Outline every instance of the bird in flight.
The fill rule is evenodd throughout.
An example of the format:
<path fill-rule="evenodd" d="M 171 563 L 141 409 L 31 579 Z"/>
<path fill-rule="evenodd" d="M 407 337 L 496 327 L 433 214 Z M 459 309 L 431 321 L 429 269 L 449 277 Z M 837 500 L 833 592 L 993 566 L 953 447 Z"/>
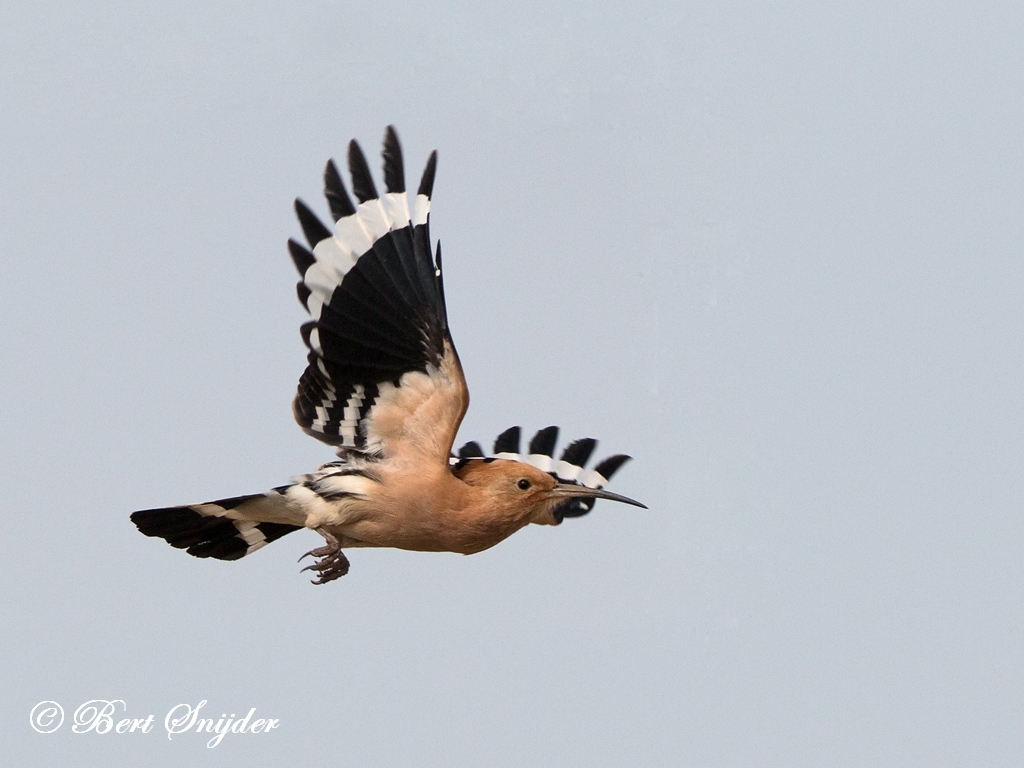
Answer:
<path fill-rule="evenodd" d="M 293 415 L 304 432 L 336 448 L 339 458 L 268 492 L 191 505 L 136 511 L 130 518 L 144 535 L 158 537 L 196 557 L 237 560 L 298 529 L 314 529 L 326 543 L 308 552 L 317 585 L 345 576 L 350 567 L 344 548 L 379 547 L 472 554 L 490 548 L 528 524 L 558 525 L 566 518 L 585 516 L 601 498 L 644 507 L 638 502 L 602 489 L 629 456 L 614 455 L 585 470 L 597 441 L 587 438 L 572 442 L 555 461 L 558 427 L 540 429 L 522 454 L 520 427 L 512 427 L 499 435 L 489 458 L 475 441 L 467 444 L 454 457 L 453 443 L 469 402 L 469 393 L 447 322 L 440 243 L 432 256 L 428 225 L 437 154 L 431 153 L 411 208 L 406 192 L 401 149 L 393 126 L 388 126 L 383 144 L 385 194 L 379 196 L 362 150 L 354 140 L 348 146 L 348 163 L 356 205 L 350 199 L 334 161 L 328 161 L 324 174 L 325 194 L 335 224 L 331 230 L 299 199 L 294 206 L 309 248 L 289 239 L 288 246 L 299 275 L 298 298 L 312 318 L 300 330 L 310 354 L 293 402 Z"/>

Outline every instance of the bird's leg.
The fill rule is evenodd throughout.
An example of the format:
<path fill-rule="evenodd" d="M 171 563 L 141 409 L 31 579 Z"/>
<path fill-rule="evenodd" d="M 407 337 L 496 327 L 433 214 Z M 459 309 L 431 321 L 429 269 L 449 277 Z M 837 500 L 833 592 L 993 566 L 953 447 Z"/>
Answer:
<path fill-rule="evenodd" d="M 319 558 L 337 553 L 340 549 L 340 544 L 337 538 L 322 528 L 316 528 L 315 531 L 325 538 L 326 542 L 324 546 L 312 549 L 300 557 L 298 563 L 307 557 L 312 556 Z"/>
<path fill-rule="evenodd" d="M 317 528 L 316 531 L 325 538 L 326 542 L 324 546 L 312 550 L 301 556 L 300 561 L 310 555 L 319 559 L 315 563 L 306 567 L 300 571 L 314 570 L 317 575 L 312 584 L 323 584 L 343 576 L 348 572 L 350 565 L 349 561 L 340 548 L 340 544 L 337 538 L 322 528 Z"/>

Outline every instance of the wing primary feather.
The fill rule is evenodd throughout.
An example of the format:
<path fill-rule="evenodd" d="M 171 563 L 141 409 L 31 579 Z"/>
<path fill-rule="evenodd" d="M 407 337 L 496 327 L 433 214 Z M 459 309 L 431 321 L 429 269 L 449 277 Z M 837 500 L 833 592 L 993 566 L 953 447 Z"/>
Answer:
<path fill-rule="evenodd" d="M 386 130 L 383 146 L 384 174 L 386 188 L 389 193 L 401 193 L 406 191 L 403 158 L 400 144 L 394 126 L 390 124 Z"/>
<path fill-rule="evenodd" d="M 355 281 L 357 275 L 365 279 L 366 284 L 372 287 L 397 316 L 412 325 L 416 325 L 415 309 L 417 305 L 414 289 L 400 264 L 395 264 L 396 269 L 389 269 L 389 265 L 383 257 L 391 256 L 398 262 L 398 255 L 390 248 L 391 242 L 389 238 L 381 238 L 379 249 L 376 244 L 373 250 L 361 257 L 357 269 L 353 269 L 346 277 L 346 283 Z"/>
<path fill-rule="evenodd" d="M 434 149 L 429 157 L 418 189 L 418 194 L 424 195 L 430 199 L 434 182 L 437 162 L 437 151 Z"/>
<path fill-rule="evenodd" d="M 313 349 L 313 345 L 311 341 L 311 334 L 313 330 L 318 330 L 316 321 L 308 321 L 300 325 L 300 335 L 305 345 L 308 349 Z"/>
<path fill-rule="evenodd" d="M 410 349 L 393 339 L 366 332 L 365 327 L 349 328 L 342 325 L 325 326 L 321 323 L 316 323 L 322 356 L 329 362 L 351 364 L 357 362 L 364 367 L 374 368 L 383 367 L 387 370 L 400 369 L 409 365 L 411 360 L 415 361 L 418 350 Z"/>
<path fill-rule="evenodd" d="M 354 333 L 359 338 L 375 339 L 385 342 L 394 348 L 399 348 L 411 359 L 418 359 L 422 349 L 422 342 L 419 334 L 409 333 L 406 329 L 391 322 L 387 316 L 380 314 L 379 307 L 363 304 L 352 297 L 352 301 L 332 302 L 322 308 L 318 324 L 328 330 Z M 344 291 L 346 287 L 342 286 L 337 291 Z"/>
<path fill-rule="evenodd" d="M 378 196 L 366 159 L 358 143 L 354 139 L 349 142 L 348 158 L 349 169 L 353 180 L 353 191 L 357 199 L 362 203 L 377 198 Z"/>
<path fill-rule="evenodd" d="M 300 276 L 304 276 L 307 270 L 315 261 L 314 255 L 307 249 L 293 239 L 288 239 L 288 246 L 291 257 Z"/>
<path fill-rule="evenodd" d="M 332 313 L 325 316 L 328 323 L 334 315 L 344 318 L 342 322 L 370 324 L 379 331 L 391 336 L 399 337 L 418 345 L 420 338 L 417 332 L 411 330 L 403 315 L 395 310 L 389 303 L 387 297 L 379 292 L 361 273 L 353 272 L 351 277 L 336 288 L 331 303 L 326 308 Z"/>
<path fill-rule="evenodd" d="M 331 232 L 326 227 L 301 199 L 295 199 L 295 210 L 301 226 L 310 248 L 314 248 L 320 241 L 331 236 Z"/>
<path fill-rule="evenodd" d="M 430 304 L 425 288 L 421 283 L 415 263 L 415 249 L 400 247 L 400 239 L 394 232 L 375 241 L 372 253 L 367 256 L 376 256 L 392 284 L 399 292 L 411 308 Z"/>
<path fill-rule="evenodd" d="M 417 264 L 428 270 L 433 274 L 429 276 L 431 282 L 437 282 L 440 272 L 440 264 L 435 263 L 430 242 L 429 227 L 430 192 L 432 188 L 436 167 L 436 151 L 431 154 L 424 172 L 416 199 L 412 219 L 413 228 L 412 235 Z"/>
<path fill-rule="evenodd" d="M 449 329 L 446 303 L 444 291 L 442 262 L 441 249 L 441 244 L 439 239 L 436 247 L 435 264 L 435 278 L 436 278 L 441 310 L 441 318 L 445 331 Z"/>
<path fill-rule="evenodd" d="M 417 295 L 418 299 L 422 304 L 432 308 L 437 308 L 437 285 L 432 263 L 425 263 L 417 257 L 412 235 L 407 227 L 390 233 L 390 244 L 394 249 L 411 284 Z"/>
<path fill-rule="evenodd" d="M 332 215 L 335 221 L 356 213 L 356 209 L 349 197 L 340 174 L 332 158 L 327 163 L 324 173 L 325 196 L 329 204 Z"/>

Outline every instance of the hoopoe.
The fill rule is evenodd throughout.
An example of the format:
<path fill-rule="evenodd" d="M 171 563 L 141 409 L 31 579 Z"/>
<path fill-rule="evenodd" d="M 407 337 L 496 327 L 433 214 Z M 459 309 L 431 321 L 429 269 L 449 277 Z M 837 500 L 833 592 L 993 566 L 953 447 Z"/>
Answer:
<path fill-rule="evenodd" d="M 452 456 L 453 443 L 469 402 L 469 393 L 448 326 L 444 294 L 440 243 L 432 259 L 428 225 L 437 154 L 431 153 L 411 209 L 406 194 L 402 151 L 393 127 L 389 125 L 383 143 L 385 195 L 379 196 L 359 144 L 349 142 L 348 164 L 358 205 L 353 204 L 332 159 L 324 172 L 325 194 L 335 224 L 329 230 L 300 199 L 294 206 L 309 249 L 290 239 L 287 246 L 300 276 L 297 296 L 312 318 L 300 330 L 309 352 L 293 403 L 293 415 L 304 432 L 337 449 L 337 459 L 268 492 L 184 506 L 136 511 L 130 518 L 144 535 L 159 537 L 197 557 L 237 560 L 297 529 L 312 528 L 325 539 L 325 545 L 309 551 L 317 585 L 345 576 L 350 567 L 343 548 L 378 547 L 471 554 L 490 548 L 528 524 L 558 525 L 566 518 L 585 516 L 600 497 L 643 507 L 639 502 L 602 489 L 629 456 L 613 455 L 589 470 L 584 469 L 597 443 L 589 437 L 569 444 L 557 462 L 553 457 L 559 428 L 547 427 L 533 436 L 525 456 L 520 451 L 520 427 L 512 427 L 498 437 L 490 457 L 473 441 Z"/>

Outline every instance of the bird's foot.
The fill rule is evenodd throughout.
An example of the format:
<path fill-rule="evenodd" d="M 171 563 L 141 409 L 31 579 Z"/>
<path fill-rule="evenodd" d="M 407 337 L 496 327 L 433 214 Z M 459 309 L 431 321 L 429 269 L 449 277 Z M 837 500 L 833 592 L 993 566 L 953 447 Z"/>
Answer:
<path fill-rule="evenodd" d="M 312 570 L 316 573 L 316 578 L 310 583 L 317 584 L 323 584 L 343 576 L 348 572 L 350 564 L 347 558 L 341 550 L 339 542 L 333 535 L 318 527 L 317 531 L 325 538 L 326 542 L 324 546 L 309 551 L 302 556 L 299 561 L 308 556 L 316 557 L 318 561 L 304 568 L 300 572 Z"/>

